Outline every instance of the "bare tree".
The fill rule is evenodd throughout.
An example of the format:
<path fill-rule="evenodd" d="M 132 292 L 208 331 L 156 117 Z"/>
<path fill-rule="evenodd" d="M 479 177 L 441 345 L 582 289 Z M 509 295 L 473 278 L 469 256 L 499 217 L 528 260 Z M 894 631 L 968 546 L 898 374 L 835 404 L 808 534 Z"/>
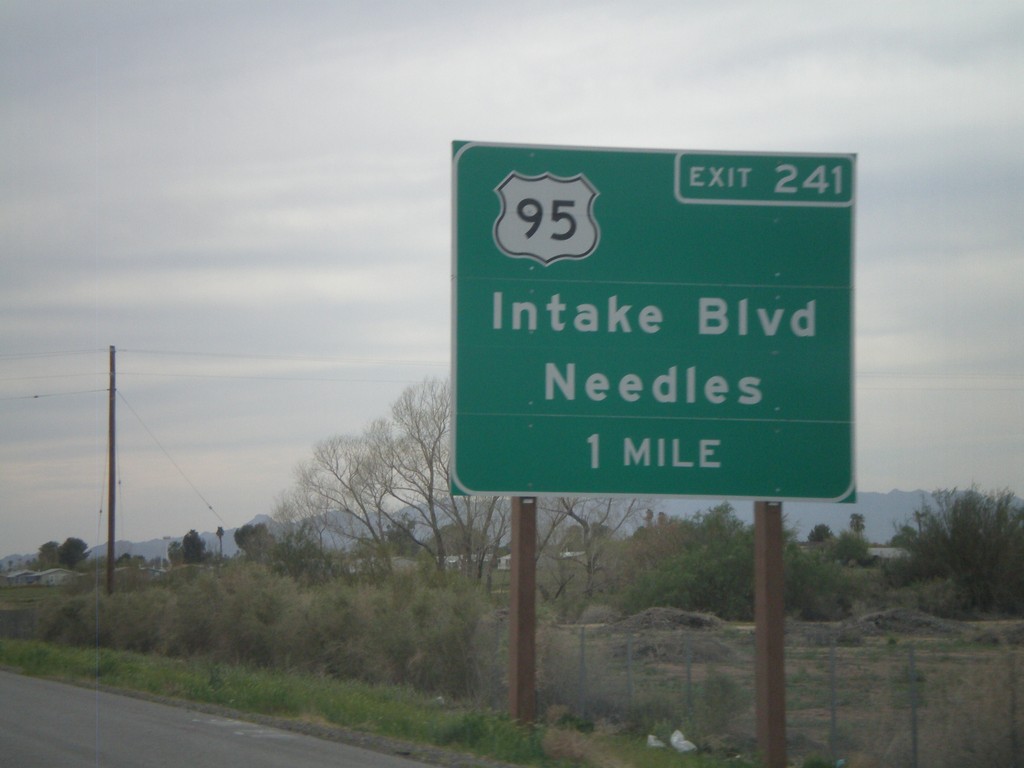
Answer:
<path fill-rule="evenodd" d="M 458 551 L 459 565 L 465 575 L 485 581 L 490 587 L 490 578 L 498 564 L 501 547 L 510 535 L 510 506 L 509 499 L 502 497 L 451 496 L 450 500 L 452 507 L 450 515 L 451 527 L 456 533 L 454 547 Z"/>
<path fill-rule="evenodd" d="M 589 598 L 594 593 L 598 576 L 605 566 L 605 559 L 612 541 L 634 525 L 645 505 L 641 499 L 562 497 L 542 501 L 543 525 L 539 524 L 540 557 L 546 559 L 546 569 L 555 575 L 555 593 L 548 597 L 557 598 L 580 571 L 583 576 L 582 592 Z M 575 569 L 566 568 L 569 563 L 577 565 Z"/>
<path fill-rule="evenodd" d="M 497 565 L 499 548 L 507 538 L 509 530 L 509 506 L 507 500 L 493 497 L 462 497 L 451 494 L 451 471 L 450 432 L 452 410 L 450 386 L 446 380 L 429 379 L 416 386 L 407 388 L 393 406 L 390 439 L 382 452 L 391 470 L 392 486 L 389 494 L 405 509 L 414 510 L 417 521 L 429 534 L 419 540 L 435 559 L 438 569 L 446 568 L 451 560 L 465 573 L 476 578 L 488 578 Z"/>
<path fill-rule="evenodd" d="M 374 420 L 360 436 L 334 436 L 315 445 L 311 458 L 297 468 L 295 484 L 280 512 L 297 519 L 321 518 L 324 528 L 385 558 L 397 536 L 428 553 L 441 571 L 454 563 L 468 575 L 485 579 L 497 565 L 498 549 L 508 536 L 508 502 L 504 499 L 453 496 L 450 487 L 450 444 L 451 394 L 447 381 L 429 379 L 406 389 L 392 406 L 390 417 Z"/>
<path fill-rule="evenodd" d="M 301 528 L 304 536 L 309 538 L 322 553 L 338 548 L 341 543 L 341 537 L 337 529 L 336 515 L 323 497 L 310 493 L 301 484 L 296 483 L 293 487 L 279 496 L 274 507 L 273 518 L 284 531 L 292 531 Z"/>
<path fill-rule="evenodd" d="M 336 436 L 323 440 L 314 446 L 311 457 L 296 468 L 294 485 L 278 502 L 275 517 L 280 521 L 292 525 L 302 525 L 316 532 L 323 546 L 337 546 L 343 541 L 358 542 L 370 556 L 379 558 L 387 568 L 387 531 L 394 517 L 388 507 L 390 482 L 386 467 L 378 454 L 379 434 L 388 428 L 383 420 L 377 420 L 360 437 Z"/>

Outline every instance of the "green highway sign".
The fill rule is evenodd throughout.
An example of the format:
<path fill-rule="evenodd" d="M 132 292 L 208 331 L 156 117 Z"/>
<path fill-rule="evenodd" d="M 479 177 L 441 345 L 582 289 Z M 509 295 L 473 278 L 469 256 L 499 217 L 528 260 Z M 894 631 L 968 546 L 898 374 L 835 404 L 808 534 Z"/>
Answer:
<path fill-rule="evenodd" d="M 855 156 L 847 154 L 786 154 L 547 147 L 459 142 L 453 145 L 453 491 L 469 494 L 520 495 L 659 495 L 731 498 L 845 500 L 853 496 L 853 228 Z"/>

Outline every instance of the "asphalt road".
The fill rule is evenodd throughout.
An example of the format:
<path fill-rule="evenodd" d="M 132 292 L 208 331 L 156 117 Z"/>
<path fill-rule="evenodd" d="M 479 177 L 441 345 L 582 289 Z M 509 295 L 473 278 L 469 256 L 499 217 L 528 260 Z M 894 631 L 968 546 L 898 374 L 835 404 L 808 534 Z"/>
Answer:
<path fill-rule="evenodd" d="M 165 768 L 213 768 L 322 768 L 417 768 L 425 763 L 262 725 L 117 694 L 0 672 L 0 766 L 43 768 Z"/>

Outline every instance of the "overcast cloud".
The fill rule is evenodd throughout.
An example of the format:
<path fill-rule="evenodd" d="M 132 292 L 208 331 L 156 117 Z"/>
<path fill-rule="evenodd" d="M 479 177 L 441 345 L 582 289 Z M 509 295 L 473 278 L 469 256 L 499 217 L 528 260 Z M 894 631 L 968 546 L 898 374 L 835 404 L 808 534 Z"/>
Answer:
<path fill-rule="evenodd" d="M 121 538 L 141 539 L 239 525 L 271 507 L 314 442 L 335 433 L 357 433 L 411 383 L 448 373 L 450 334 L 450 142 L 455 139 L 618 147 L 858 153 L 856 249 L 858 487 L 872 491 L 978 485 L 1024 491 L 1024 322 L 1020 299 L 1024 273 L 1024 7 L 1014 0 L 971 2 L 445 2 L 73 2 L 8 0 L 0 6 L 0 554 L 34 552 L 42 542 L 74 536 L 98 543 L 105 485 L 107 346 L 118 347 Z"/>

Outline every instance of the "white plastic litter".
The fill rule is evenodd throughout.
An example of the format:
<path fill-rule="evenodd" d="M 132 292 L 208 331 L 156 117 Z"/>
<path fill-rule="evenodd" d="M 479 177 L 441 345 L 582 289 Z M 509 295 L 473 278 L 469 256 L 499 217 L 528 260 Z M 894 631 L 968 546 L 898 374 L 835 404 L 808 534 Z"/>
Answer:
<path fill-rule="evenodd" d="M 651 748 L 664 748 L 666 745 L 657 737 L 653 735 L 648 735 L 647 740 L 647 746 Z"/>
<path fill-rule="evenodd" d="M 670 742 L 673 748 L 682 753 L 686 753 L 696 751 L 697 749 L 696 745 L 686 739 L 684 735 L 679 730 L 675 730 L 670 738 Z"/>

